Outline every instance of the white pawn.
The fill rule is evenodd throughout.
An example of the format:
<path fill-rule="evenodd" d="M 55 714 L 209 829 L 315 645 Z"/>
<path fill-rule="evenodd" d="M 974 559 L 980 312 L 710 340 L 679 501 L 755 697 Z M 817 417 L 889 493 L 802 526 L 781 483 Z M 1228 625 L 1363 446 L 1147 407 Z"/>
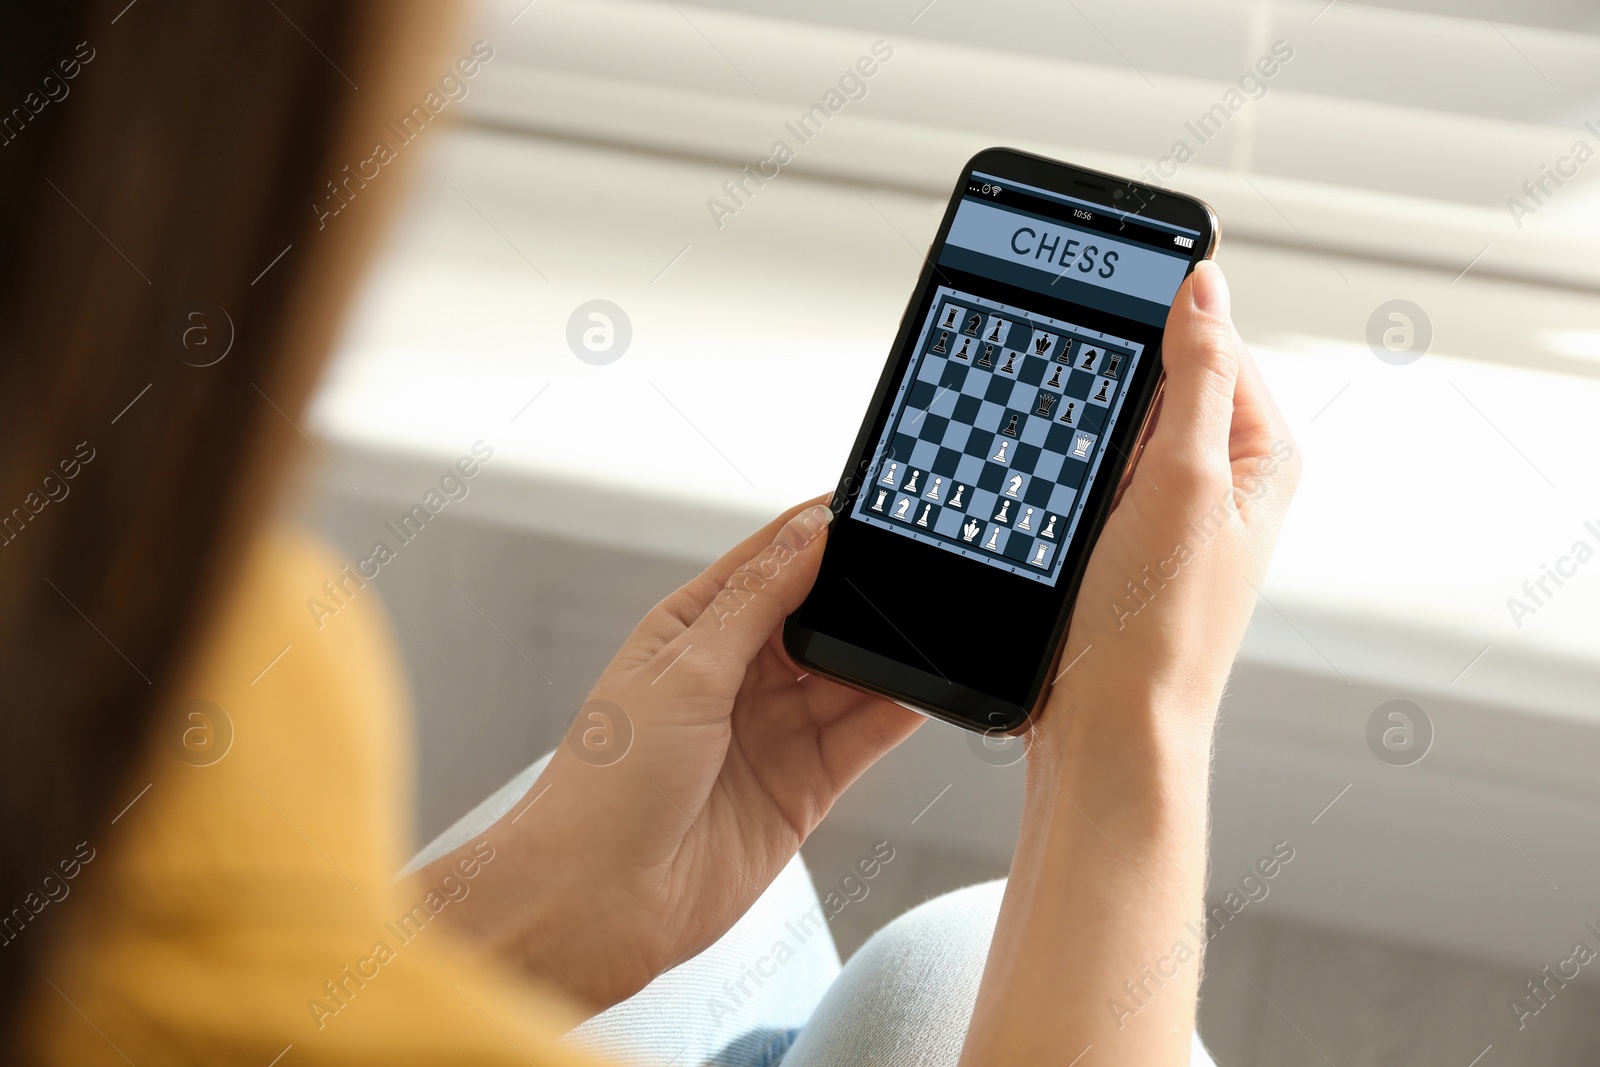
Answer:
<path fill-rule="evenodd" d="M 1024 514 L 1018 523 L 1016 529 L 1023 531 L 1032 531 L 1031 518 L 1035 509 L 1032 507 L 1027 507 Z"/>
<path fill-rule="evenodd" d="M 997 522 L 1003 523 L 1008 522 L 1009 500 L 1002 500 L 1002 504 L 1001 508 L 993 518 Z"/>
<path fill-rule="evenodd" d="M 965 487 L 959 483 L 953 497 L 950 502 L 950 506 L 954 508 L 958 508 L 962 507 L 962 499 Z"/>
<path fill-rule="evenodd" d="M 1055 539 L 1055 528 L 1056 516 L 1051 515 L 1048 520 L 1045 528 L 1042 532 L 1041 536 L 1045 538 Z"/>
<path fill-rule="evenodd" d="M 931 504 L 924 504 L 924 510 L 915 524 L 922 527 L 927 527 L 929 518 L 931 513 Z"/>
<path fill-rule="evenodd" d="M 897 482 L 897 477 L 898 463 L 891 463 L 886 472 L 880 480 L 882 484 L 895 485 Z"/>
<path fill-rule="evenodd" d="M 925 495 L 928 500 L 938 501 L 940 498 L 940 489 L 942 485 L 942 478 L 936 478 L 934 483 Z"/>
<path fill-rule="evenodd" d="M 1008 463 L 1007 455 L 1006 455 L 1009 444 L 1008 440 L 1002 439 L 999 443 L 997 451 L 991 458 L 992 461 L 999 462 L 1003 464 Z"/>
<path fill-rule="evenodd" d="M 983 547 L 988 550 L 996 550 L 999 527 L 994 527 L 991 531 L 990 535 Z"/>
<path fill-rule="evenodd" d="M 917 492 L 917 480 L 920 475 L 920 471 L 913 470 L 907 484 L 904 488 L 906 492 L 911 493 Z"/>

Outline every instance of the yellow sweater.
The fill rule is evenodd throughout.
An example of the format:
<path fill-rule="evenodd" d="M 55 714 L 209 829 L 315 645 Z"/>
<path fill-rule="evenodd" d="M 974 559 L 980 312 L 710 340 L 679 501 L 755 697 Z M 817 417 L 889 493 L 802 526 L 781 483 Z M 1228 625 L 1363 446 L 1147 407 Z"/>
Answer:
<path fill-rule="evenodd" d="M 67 862 L 77 876 L 53 889 L 54 926 L 65 934 L 49 951 L 27 1009 L 28 1063 L 58 1065 L 273 1064 L 575 1064 L 586 1061 L 552 1041 L 577 1020 L 557 998 L 490 969 L 455 949 L 433 918 L 459 901 L 495 857 L 486 843 L 448 880 L 392 882 L 405 848 L 401 819 L 409 770 L 400 672 L 373 586 L 358 591 L 319 628 L 305 605 L 338 570 L 339 563 L 301 535 L 268 535 L 248 561 L 236 595 L 212 628 L 199 669 L 178 697 L 195 703 L 162 723 L 114 806 L 132 805 Z"/>

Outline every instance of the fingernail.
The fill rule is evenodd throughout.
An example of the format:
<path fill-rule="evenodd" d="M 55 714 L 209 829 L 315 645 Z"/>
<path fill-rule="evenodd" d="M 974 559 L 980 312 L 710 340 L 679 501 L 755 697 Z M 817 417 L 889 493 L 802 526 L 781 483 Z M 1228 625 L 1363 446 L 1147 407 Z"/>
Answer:
<path fill-rule="evenodd" d="M 1213 261 L 1203 261 L 1195 269 L 1193 278 L 1192 297 L 1196 306 L 1199 310 L 1217 318 L 1226 319 L 1231 316 L 1231 298 L 1227 282 L 1221 268 Z"/>
<path fill-rule="evenodd" d="M 797 552 L 813 542 L 833 519 L 833 513 L 827 505 L 815 505 L 796 515 L 788 521 L 775 538 L 774 545 Z"/>

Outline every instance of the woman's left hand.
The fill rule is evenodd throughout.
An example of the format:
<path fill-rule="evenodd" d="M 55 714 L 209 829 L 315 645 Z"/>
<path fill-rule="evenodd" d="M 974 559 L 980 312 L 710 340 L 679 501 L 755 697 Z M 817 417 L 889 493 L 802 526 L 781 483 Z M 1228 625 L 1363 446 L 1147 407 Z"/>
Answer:
<path fill-rule="evenodd" d="M 632 995 L 660 973 L 705 949 L 737 921 L 788 862 L 846 787 L 923 721 L 909 710 L 799 670 L 781 647 L 781 624 L 805 597 L 816 577 L 830 512 L 816 502 L 791 509 L 657 605 L 636 628 L 600 678 L 544 773 L 513 811 L 485 834 L 499 856 L 475 883 L 471 907 L 452 908 L 458 929 L 526 972 L 559 986 L 594 1010 Z"/>

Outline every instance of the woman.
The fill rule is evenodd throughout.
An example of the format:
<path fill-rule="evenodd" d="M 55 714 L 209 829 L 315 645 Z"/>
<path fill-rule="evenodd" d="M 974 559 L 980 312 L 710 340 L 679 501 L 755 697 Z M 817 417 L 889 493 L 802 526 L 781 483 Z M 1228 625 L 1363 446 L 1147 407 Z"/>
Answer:
<path fill-rule="evenodd" d="M 794 671 L 775 634 L 812 582 L 831 513 L 815 501 L 778 517 L 648 614 L 597 683 L 592 698 L 623 708 L 635 731 L 627 758 L 599 767 L 566 745 L 501 819 L 398 883 L 404 750 L 398 663 L 371 596 L 354 598 L 320 631 L 304 616 L 303 599 L 340 568 L 319 546 L 265 522 L 275 484 L 300 441 L 300 414 L 369 244 L 402 184 L 394 165 L 349 184 L 386 126 L 444 79 L 472 76 L 434 6 L 422 3 L 184 5 L 85 1 L 19 11 L 0 40 L 0 100 L 20 103 L 0 125 L 5 269 L 0 488 L 0 657 L 7 686 L 0 861 L 0 991 L 13 1063 L 567 1063 L 585 1056 L 553 1039 L 582 1019 L 623 1000 L 719 939 L 783 869 L 844 788 L 919 724 L 912 712 Z M 1096 548 L 1072 624 L 1062 677 L 1032 740 L 1024 823 L 974 1004 L 969 997 L 990 920 L 974 913 L 959 937 L 981 949 L 931 1016 L 892 1021 L 834 1008 L 808 1022 L 785 1062 L 1046 1062 L 1181 1064 L 1189 1059 L 1200 960 L 1170 961 L 1202 904 L 1210 739 L 1218 702 L 1297 474 L 1287 432 L 1231 323 L 1221 271 L 1206 265 L 1181 290 L 1168 325 L 1166 400 L 1140 469 Z M 1104 610 L 1134 573 L 1188 546 L 1181 573 L 1131 619 Z M 1222 507 L 1227 521 L 1202 540 L 1190 528 Z M 740 594 L 748 568 L 765 576 L 759 595 Z M 795 1036 L 759 1050 L 771 1061 Z"/>

